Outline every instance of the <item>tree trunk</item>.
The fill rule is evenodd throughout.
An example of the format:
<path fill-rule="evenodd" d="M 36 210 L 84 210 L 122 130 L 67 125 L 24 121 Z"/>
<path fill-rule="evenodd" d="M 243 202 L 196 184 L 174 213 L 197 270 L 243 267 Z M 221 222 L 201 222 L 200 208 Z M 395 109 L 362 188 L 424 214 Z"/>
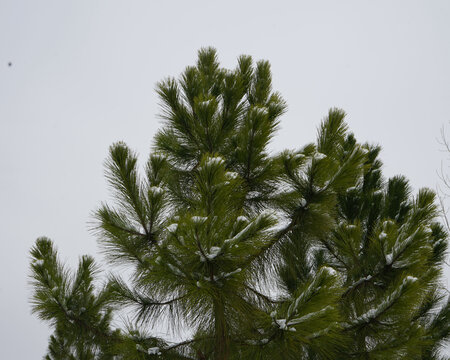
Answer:
<path fill-rule="evenodd" d="M 214 313 L 215 321 L 215 343 L 214 360 L 228 360 L 229 356 L 229 340 L 228 333 L 227 324 L 225 316 L 225 307 L 221 297 L 219 297 L 213 300 Z"/>

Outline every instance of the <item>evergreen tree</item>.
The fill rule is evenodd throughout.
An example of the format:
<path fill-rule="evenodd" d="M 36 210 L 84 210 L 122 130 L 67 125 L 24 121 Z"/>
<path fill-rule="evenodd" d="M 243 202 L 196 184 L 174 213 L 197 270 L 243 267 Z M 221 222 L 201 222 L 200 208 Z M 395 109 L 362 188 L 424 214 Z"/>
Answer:
<path fill-rule="evenodd" d="M 125 266 L 131 273 L 129 279 L 111 275 L 103 289 L 94 289 L 93 282 L 97 269 L 91 257 L 82 257 L 77 271 L 74 275 L 59 263 L 54 245 L 46 238 L 39 238 L 32 250 L 33 311 L 54 328 L 46 359 L 208 359 L 223 360 L 246 359 L 439 359 L 439 348 L 448 341 L 450 333 L 450 303 L 440 282 L 447 245 L 447 233 L 437 220 L 438 212 L 433 191 L 423 188 L 414 197 L 405 177 L 382 178 L 378 146 L 359 144 L 344 122 L 344 111 L 332 108 L 319 127 L 316 141 L 301 148 L 271 156 L 267 147 L 287 106 L 280 95 L 272 91 L 270 65 L 265 61 L 253 62 L 249 56 L 239 56 L 237 68 L 231 71 L 220 68 L 214 48 L 199 50 L 197 65 L 187 68 L 178 80 L 170 78 L 157 85 L 164 123 L 155 138 L 153 150 L 143 174 L 138 171 L 136 154 L 123 143 L 112 144 L 106 166 L 108 179 L 116 200 L 116 204 L 102 204 L 95 213 L 96 224 L 94 228 L 105 256 L 112 265 Z M 193 337 L 180 343 L 172 343 L 144 331 L 148 326 L 157 327 L 163 323 L 171 325 L 175 332 L 186 326 Z M 131 309 L 135 322 L 124 329 L 113 329 L 111 321 L 113 314 L 124 308 Z"/>

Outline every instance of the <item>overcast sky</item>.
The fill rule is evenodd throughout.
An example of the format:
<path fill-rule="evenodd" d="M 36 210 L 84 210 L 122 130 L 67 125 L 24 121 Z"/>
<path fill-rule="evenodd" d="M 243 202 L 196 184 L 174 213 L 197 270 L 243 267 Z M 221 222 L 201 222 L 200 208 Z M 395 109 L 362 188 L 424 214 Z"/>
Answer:
<path fill-rule="evenodd" d="M 281 128 L 272 145 L 272 149 L 297 148 L 314 140 L 317 126 L 330 107 L 340 107 L 346 111 L 348 124 L 360 141 L 381 144 L 385 175 L 405 174 L 415 189 L 423 186 L 434 187 L 439 182 L 436 172 L 445 156 L 439 149 L 437 140 L 442 126 L 450 121 L 450 0 L 394 1 L 335 0 L 325 1 L 213 1 L 122 1 L 0 0 L 0 242 L 0 359 L 40 359 L 45 353 L 50 332 L 47 326 L 30 315 L 28 275 L 28 253 L 37 236 L 47 235 L 56 243 L 63 258 L 73 265 L 81 254 L 89 253 L 101 260 L 94 237 L 87 231 L 91 211 L 109 197 L 103 174 L 103 164 L 110 144 L 121 139 L 140 154 L 141 164 L 147 159 L 153 135 L 160 125 L 158 118 L 158 102 L 154 90 L 156 82 L 167 76 L 178 76 L 185 66 L 195 63 L 198 49 L 203 46 L 216 46 L 223 66 L 233 68 L 238 55 L 245 54 L 272 62 L 274 89 L 281 92 L 290 107 L 281 120 Z"/>

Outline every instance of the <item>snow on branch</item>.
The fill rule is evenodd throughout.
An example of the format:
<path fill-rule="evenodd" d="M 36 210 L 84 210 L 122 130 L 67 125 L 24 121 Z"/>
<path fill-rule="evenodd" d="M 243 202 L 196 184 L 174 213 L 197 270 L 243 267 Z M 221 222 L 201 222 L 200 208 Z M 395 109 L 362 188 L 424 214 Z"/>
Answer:
<path fill-rule="evenodd" d="M 375 307 L 370 309 L 350 322 L 343 325 L 347 329 L 362 325 L 367 324 L 383 315 L 386 312 L 396 303 L 403 294 L 408 286 L 417 281 L 417 277 L 406 276 L 401 285 L 385 298 L 379 305 Z"/>

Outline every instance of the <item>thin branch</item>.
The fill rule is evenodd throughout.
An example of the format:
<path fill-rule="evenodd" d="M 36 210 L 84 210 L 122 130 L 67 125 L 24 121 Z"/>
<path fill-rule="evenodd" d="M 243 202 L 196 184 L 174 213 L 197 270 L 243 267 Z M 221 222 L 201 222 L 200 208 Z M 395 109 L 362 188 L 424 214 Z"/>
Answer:
<path fill-rule="evenodd" d="M 279 300 L 274 300 L 263 294 L 254 289 L 247 285 L 244 285 L 245 287 L 246 288 L 252 292 L 256 295 L 271 303 L 276 304 L 280 304 L 284 302 L 285 301 Z"/>
<path fill-rule="evenodd" d="M 197 338 L 186 340 L 184 341 L 170 346 L 163 350 L 167 351 L 175 349 L 181 346 L 188 345 L 189 345 L 198 341 L 210 339 L 212 339 L 215 337 L 209 336 L 205 337 Z"/>

